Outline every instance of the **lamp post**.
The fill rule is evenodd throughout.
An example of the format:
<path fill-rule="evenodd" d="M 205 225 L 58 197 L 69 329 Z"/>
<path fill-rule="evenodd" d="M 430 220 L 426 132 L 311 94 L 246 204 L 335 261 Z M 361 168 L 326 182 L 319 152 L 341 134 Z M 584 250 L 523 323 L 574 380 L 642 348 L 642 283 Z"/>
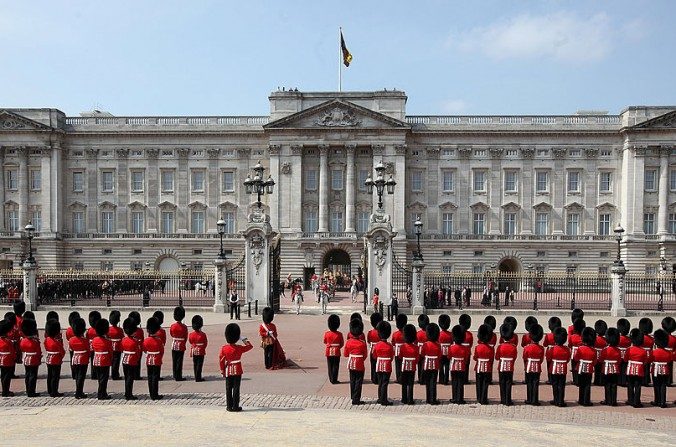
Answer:
<path fill-rule="evenodd" d="M 261 196 L 267 194 L 272 194 L 275 183 L 270 174 L 266 180 L 264 180 L 264 174 L 265 168 L 259 160 L 258 163 L 253 168 L 253 177 L 248 174 L 244 182 L 245 188 L 247 194 L 257 194 L 257 208 L 260 210 L 262 204 L 261 201 Z"/>
<path fill-rule="evenodd" d="M 29 251 L 27 260 L 30 264 L 35 262 L 34 256 L 33 258 L 32 243 L 32 239 L 34 238 L 35 232 L 35 227 L 31 224 L 33 223 L 29 221 L 29 222 L 25 227 L 24 229 L 27 235 L 27 236 L 29 243 Z"/>
<path fill-rule="evenodd" d="M 624 230 L 622 226 L 618 223 L 617 227 L 614 229 L 615 237 L 615 238 L 617 242 L 617 256 L 615 262 L 615 264 L 619 266 L 623 266 L 623 262 L 621 259 L 621 246 L 622 236 L 625 230 Z"/>
<path fill-rule="evenodd" d="M 225 259 L 225 253 L 223 247 L 223 236 L 225 232 L 226 223 L 222 218 L 217 221 L 217 227 L 218 233 L 220 237 L 220 248 L 219 255 L 218 255 L 220 259 Z M 259 202 L 259 207 L 260 205 L 260 201 Z M 260 196 L 259 199 L 260 200 Z"/>
<path fill-rule="evenodd" d="M 422 262 L 423 258 L 420 246 L 420 237 L 422 233 L 422 227 L 423 225 L 419 218 L 414 223 L 414 228 L 417 241 L 417 250 L 415 254 L 414 255 L 414 259 L 421 260 Z"/>
<path fill-rule="evenodd" d="M 373 187 L 375 186 L 378 197 L 378 209 L 382 211 L 383 207 L 382 196 L 386 189 L 388 194 L 394 194 L 394 188 L 396 184 L 391 173 L 386 181 L 384 175 L 386 169 L 381 160 L 375 167 L 376 175 L 374 180 L 369 176 L 364 183 L 367 189 L 368 194 L 373 194 Z"/>
<path fill-rule="evenodd" d="M 538 289 L 536 285 L 536 283 L 532 274 L 533 272 L 534 267 L 532 264 L 528 264 L 526 267 L 527 271 L 528 269 L 529 276 L 529 280 L 532 281 L 534 292 L 533 310 L 538 310 Z"/>
<path fill-rule="evenodd" d="M 186 263 L 185 262 L 181 262 L 180 267 L 178 274 L 178 284 L 179 302 L 179 306 L 183 307 L 182 287 L 183 287 L 182 282 L 182 274 L 186 267 Z"/>
<path fill-rule="evenodd" d="M 488 292 L 495 297 L 495 309 L 500 311 L 500 299 L 499 295 L 498 274 L 498 268 L 497 264 L 490 264 L 490 268 L 492 275 L 491 275 L 494 280 L 493 288 Z"/>

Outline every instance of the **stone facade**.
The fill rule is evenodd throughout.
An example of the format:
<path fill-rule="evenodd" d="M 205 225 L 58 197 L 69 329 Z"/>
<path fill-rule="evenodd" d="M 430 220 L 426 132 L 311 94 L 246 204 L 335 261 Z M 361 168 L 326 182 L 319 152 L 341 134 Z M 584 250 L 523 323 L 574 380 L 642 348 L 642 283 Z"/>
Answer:
<path fill-rule="evenodd" d="M 33 243 L 41 267 L 88 269 L 176 268 L 210 266 L 218 251 L 217 219 L 226 218 L 225 246 L 231 262 L 244 254 L 243 230 L 256 198 L 246 194 L 243 181 L 259 159 L 276 182 L 274 194 L 263 198 L 273 231 L 282 235 L 282 276 L 301 277 L 329 265 L 346 264 L 353 275 L 361 264 L 369 216 L 378 198 L 368 194 L 362 183 L 380 160 L 398 183 L 393 194 L 383 196 L 395 235 L 393 243 L 398 263 L 408 263 L 416 241 L 412 225 L 417 217 L 424 223 L 421 244 L 428 270 L 479 271 L 495 267 L 513 272 L 529 267 L 549 271 L 605 272 L 615 258 L 616 246 L 613 230 L 619 222 L 626 230 L 622 254 L 629 271 L 651 271 L 676 262 L 676 107 L 629 107 L 617 115 L 587 113 L 563 116 L 406 116 L 406 94 L 398 91 L 325 93 L 279 91 L 271 93 L 269 116 L 177 117 L 119 117 L 97 112 L 69 118 L 57 109 L 0 109 L 0 195 L 4 208 L 0 222 L 0 260 L 5 267 L 17 266 L 28 245 L 19 232 L 31 219 L 40 232 Z"/>

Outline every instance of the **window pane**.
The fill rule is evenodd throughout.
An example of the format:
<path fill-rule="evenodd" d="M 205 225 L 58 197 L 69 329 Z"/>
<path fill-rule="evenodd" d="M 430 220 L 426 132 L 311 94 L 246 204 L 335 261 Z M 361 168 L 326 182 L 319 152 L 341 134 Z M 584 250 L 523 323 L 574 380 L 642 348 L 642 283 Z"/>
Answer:
<path fill-rule="evenodd" d="M 343 221 L 343 211 L 331 211 L 330 232 L 344 232 Z"/>
<path fill-rule="evenodd" d="M 453 191 L 454 189 L 454 172 L 452 171 L 444 171 L 443 174 L 443 190 L 446 191 Z"/>
<path fill-rule="evenodd" d="M 644 233 L 647 234 L 655 234 L 655 225 L 654 227 L 655 214 L 653 213 L 645 213 L 644 216 Z"/>
<path fill-rule="evenodd" d="M 132 232 L 136 234 L 140 234 L 144 232 L 144 213 L 142 212 L 132 212 Z"/>
<path fill-rule="evenodd" d="M 672 234 L 676 234 L 676 213 L 670 213 L 669 216 L 669 223 L 668 227 L 669 227 L 668 231 Z"/>
<path fill-rule="evenodd" d="M 414 191 L 421 191 L 422 189 L 422 171 L 413 171 L 412 174 L 411 189 Z"/>
<path fill-rule="evenodd" d="M 516 233 L 516 214 L 514 213 L 505 213 L 504 218 L 504 234 L 507 235 L 515 235 Z"/>
<path fill-rule="evenodd" d="M 192 174 L 192 190 L 195 191 L 204 191 L 204 171 L 193 171 Z"/>
<path fill-rule="evenodd" d="M 83 173 L 81 172 L 74 172 L 73 175 L 73 191 L 78 192 L 84 191 L 83 190 L 84 185 L 83 182 Z"/>
<path fill-rule="evenodd" d="M 651 190 L 651 191 L 656 189 L 656 171 L 654 170 L 649 170 L 645 171 L 645 190 Z"/>
<path fill-rule="evenodd" d="M 569 213 L 567 217 L 567 235 L 575 236 L 579 234 L 579 213 Z"/>
<path fill-rule="evenodd" d="M 515 171 L 506 171 L 505 174 L 505 185 L 504 187 L 505 191 L 509 192 L 513 192 L 517 191 L 517 172 Z"/>
<path fill-rule="evenodd" d="M 225 223 L 225 233 L 228 234 L 234 234 L 236 230 L 235 229 L 235 216 L 233 212 L 225 212 L 222 217 Z"/>
<path fill-rule="evenodd" d="M 306 190 L 311 191 L 315 191 L 317 188 L 317 171 L 313 169 L 311 170 L 306 171 L 305 176 L 305 180 Z"/>
<path fill-rule="evenodd" d="M 474 213 L 474 217 L 473 232 L 476 235 L 483 235 L 485 231 L 484 222 L 485 218 L 485 214 L 483 213 Z"/>
<path fill-rule="evenodd" d="M 132 192 L 142 192 L 144 189 L 144 172 L 142 171 L 133 171 L 132 174 Z"/>
<path fill-rule="evenodd" d="M 580 173 L 576 171 L 570 171 L 568 174 L 568 191 L 571 192 L 575 192 L 579 191 L 580 186 L 579 183 L 579 177 Z"/>
<path fill-rule="evenodd" d="M 113 212 L 107 211 L 105 211 L 101 213 L 102 228 L 101 229 L 102 233 L 113 233 L 114 229 L 113 220 Z"/>
<path fill-rule="evenodd" d="M 197 234 L 204 233 L 204 211 L 193 211 L 191 214 L 192 218 L 192 222 L 191 229 L 192 233 Z"/>
<path fill-rule="evenodd" d="M 474 191 L 485 191 L 485 172 L 483 171 L 474 171 Z"/>
<path fill-rule="evenodd" d="M 599 215 L 599 223 L 598 234 L 601 235 L 609 235 L 610 233 L 610 214 L 605 214 L 605 213 Z"/>
<path fill-rule="evenodd" d="M 234 191 L 234 172 L 223 172 L 223 191 L 230 192 Z"/>
<path fill-rule="evenodd" d="M 366 190 L 365 182 L 368 177 L 369 171 L 367 170 L 359 170 L 358 173 L 358 188 L 361 192 Z"/>
<path fill-rule="evenodd" d="M 41 188 L 41 171 L 37 170 L 32 170 L 30 171 L 31 177 L 30 179 L 31 183 L 31 190 L 40 190 Z"/>
<path fill-rule="evenodd" d="M 548 187 L 548 177 L 547 173 L 548 172 L 538 171 L 536 175 L 536 191 L 539 192 L 543 192 L 547 191 Z"/>
<path fill-rule="evenodd" d="M 670 190 L 674 191 L 675 189 L 676 191 L 676 170 L 671 170 L 670 173 Z"/>
<path fill-rule="evenodd" d="M 174 172 L 172 171 L 162 171 L 161 175 L 162 191 L 165 192 L 170 192 L 174 190 Z"/>
<path fill-rule="evenodd" d="M 32 223 L 35 228 L 35 231 L 39 233 L 41 230 L 41 210 L 34 210 L 32 213 Z"/>
<path fill-rule="evenodd" d="M 162 212 L 161 217 L 161 233 L 174 233 L 174 212 Z"/>
<path fill-rule="evenodd" d="M 317 211 L 313 210 L 309 210 L 305 212 L 305 231 L 309 233 L 316 232 L 318 228 L 318 224 Z"/>
<path fill-rule="evenodd" d="M 535 233 L 538 235 L 548 235 L 548 221 L 549 213 L 536 213 L 536 220 Z"/>
<path fill-rule="evenodd" d="M 102 171 L 102 191 L 105 192 L 110 192 L 112 191 L 114 186 L 113 181 L 113 172 L 108 171 L 104 171 L 103 173 Z"/>
<path fill-rule="evenodd" d="M 368 231 L 369 217 L 369 212 L 360 211 L 357 214 L 356 231 L 359 233 L 364 233 Z"/>
<path fill-rule="evenodd" d="M 603 192 L 609 192 L 611 189 L 611 173 L 609 172 L 601 172 L 600 177 L 600 191 Z"/>
<path fill-rule="evenodd" d="M 332 170 L 331 173 L 331 181 L 332 189 L 335 190 L 342 190 L 343 188 L 343 171 L 341 170 Z"/>
<path fill-rule="evenodd" d="M 449 235 L 453 234 L 453 213 L 443 213 L 442 216 L 442 233 L 445 235 Z"/>
<path fill-rule="evenodd" d="M 74 212 L 73 215 L 73 220 L 72 225 L 73 229 L 73 233 L 84 233 L 85 231 L 84 216 L 84 212 Z"/>

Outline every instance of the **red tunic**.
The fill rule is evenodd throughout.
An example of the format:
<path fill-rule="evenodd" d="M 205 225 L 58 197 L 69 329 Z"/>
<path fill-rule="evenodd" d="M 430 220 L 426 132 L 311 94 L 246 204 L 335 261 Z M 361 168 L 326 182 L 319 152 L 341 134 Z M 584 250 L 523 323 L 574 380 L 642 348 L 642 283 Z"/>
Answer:
<path fill-rule="evenodd" d="M 343 356 L 348 358 L 348 362 L 347 366 L 349 370 L 360 371 L 365 371 L 364 361 L 368 354 L 365 341 L 355 338 L 348 338 L 343 351 Z"/>
<path fill-rule="evenodd" d="M 71 361 L 72 365 L 87 365 L 89 362 L 89 357 L 90 353 L 89 346 L 89 341 L 84 337 L 72 336 L 69 341 L 69 347 L 73 354 Z"/>
<path fill-rule="evenodd" d="M 405 343 L 401 345 L 398 357 L 402 362 L 402 372 L 416 372 L 416 367 L 420 357 L 417 344 L 409 343 Z"/>
<path fill-rule="evenodd" d="M 606 339 L 601 336 L 597 335 L 596 338 L 594 347 L 596 351 L 597 357 L 597 361 L 599 357 L 601 352 L 607 345 Z"/>
<path fill-rule="evenodd" d="M 487 373 L 492 371 L 492 363 L 494 355 L 494 350 L 487 343 L 479 342 L 475 348 L 473 357 L 476 363 L 475 364 L 474 371 L 478 373 Z"/>
<path fill-rule="evenodd" d="M 189 336 L 189 340 L 191 347 L 190 356 L 203 356 L 206 354 L 206 350 L 208 343 L 207 336 L 204 332 L 200 331 L 192 331 Z M 159 344 L 161 342 L 158 340 Z"/>
<path fill-rule="evenodd" d="M 624 335 L 620 335 L 620 339 L 618 347 L 622 356 L 622 361 L 626 361 L 626 353 L 627 349 L 631 346 L 631 342 L 630 338 Z"/>
<path fill-rule="evenodd" d="M 510 342 L 505 343 L 501 343 L 498 347 L 495 353 L 495 358 L 498 362 L 498 372 L 514 372 L 514 367 L 517 356 L 517 346 Z"/>
<path fill-rule="evenodd" d="M 582 338 L 580 334 L 574 333 L 568 336 L 568 344 L 571 349 L 571 360 L 574 358 L 577 350 L 582 344 Z"/>
<path fill-rule="evenodd" d="M 115 326 L 110 326 L 108 334 L 108 337 L 111 343 L 113 352 L 122 352 L 121 341 L 124 337 L 124 333 L 121 327 Z"/>
<path fill-rule="evenodd" d="M 544 347 L 536 343 L 531 342 L 530 344 L 524 347 L 522 355 L 525 369 L 525 373 L 541 373 L 541 366 L 544 358 L 545 352 Z"/>
<path fill-rule="evenodd" d="M 138 344 L 134 338 L 127 336 L 122 339 L 120 344 L 122 351 L 122 364 L 134 366 L 138 365 L 141 357 L 141 352 L 139 348 Z"/>
<path fill-rule="evenodd" d="M 326 346 L 325 351 L 325 357 L 340 357 L 340 349 L 344 346 L 344 341 L 342 333 L 337 331 L 326 331 L 324 335 L 323 342 Z"/>
<path fill-rule="evenodd" d="M 389 342 L 380 340 L 374 347 L 373 350 L 373 356 L 377 359 L 376 368 L 376 372 L 380 372 L 391 373 L 392 369 L 392 361 L 394 357 L 394 348 Z"/>
<path fill-rule="evenodd" d="M 277 328 L 276 330 L 276 326 L 273 322 L 268 324 L 262 323 L 259 327 L 259 335 L 262 337 L 270 336 L 274 339 L 277 339 L 278 335 Z"/>
<path fill-rule="evenodd" d="M 186 351 L 186 344 L 188 336 L 188 330 L 186 325 L 181 322 L 176 322 L 171 325 L 170 330 L 170 335 L 172 338 L 172 350 L 177 351 Z"/>
<path fill-rule="evenodd" d="M 364 334 L 362 332 L 357 339 L 362 341 L 366 341 L 366 338 Z M 354 339 L 355 337 L 350 333 L 348 333 L 347 337 L 348 341 L 350 339 Z"/>
<path fill-rule="evenodd" d="M 165 348 L 167 337 L 165 329 L 164 329 L 160 327 L 156 333 L 155 336 L 157 337 L 161 340 L 162 344 L 162 351 L 163 353 Z"/>
<path fill-rule="evenodd" d="M 441 353 L 441 348 L 439 343 L 430 341 L 426 341 L 422 347 L 420 356 L 423 361 L 422 368 L 423 366 L 423 370 L 438 370 L 439 368 Z"/>
<path fill-rule="evenodd" d="M 243 369 L 241 363 L 241 355 L 246 352 L 247 352 L 253 348 L 252 344 L 249 343 L 244 345 L 228 344 L 223 345 L 220 351 L 219 358 L 219 365 L 221 372 L 224 377 L 235 376 L 241 376 L 243 373 Z"/>
<path fill-rule="evenodd" d="M 423 344 L 427 341 L 427 336 L 425 331 L 421 329 L 417 331 L 416 336 L 416 337 L 419 353 L 421 353 Z"/>
<path fill-rule="evenodd" d="M 48 365 L 60 365 L 63 363 L 63 359 L 65 355 L 64 347 L 62 342 L 58 341 L 58 339 L 50 337 L 46 337 L 44 341 L 44 346 L 46 354 L 46 359 L 45 363 Z"/>
<path fill-rule="evenodd" d="M 22 324 L 23 320 L 23 317 L 16 315 L 16 320 L 14 328 L 19 333 L 19 337 L 22 337 L 23 335 L 21 331 Z"/>
<path fill-rule="evenodd" d="M 649 356 L 647 352 L 643 348 L 636 346 L 630 346 L 627 350 L 625 356 L 625 361 L 628 363 L 627 368 L 627 376 L 636 376 L 643 377 L 645 372 L 644 369 L 644 364 L 649 363 Z"/>
<path fill-rule="evenodd" d="M 491 332 L 491 336 L 489 340 L 488 345 L 492 347 L 494 349 L 498 341 L 497 335 L 495 332 Z"/>
<path fill-rule="evenodd" d="M 572 361 L 578 362 L 577 371 L 578 374 L 592 374 L 596 363 L 597 356 L 595 348 L 585 345 L 579 346 L 574 355 Z"/>
<path fill-rule="evenodd" d="M 94 327 L 89 327 L 91 328 L 88 328 L 85 335 L 87 339 L 89 342 L 89 347 L 90 351 L 93 351 L 93 343 L 92 345 L 93 340 L 98 336 Z"/>
<path fill-rule="evenodd" d="M 569 347 L 556 345 L 547 353 L 547 360 L 550 361 L 549 372 L 554 375 L 566 375 L 567 373 L 568 363 L 571 357 L 571 351 Z"/>
<path fill-rule="evenodd" d="M 463 372 L 467 370 L 468 364 L 467 359 L 470 355 L 469 352 L 470 348 L 461 344 L 457 344 L 453 343 L 449 349 L 450 371 L 459 371 Z"/>
<path fill-rule="evenodd" d="M 0 367 L 10 367 L 15 365 L 15 357 L 16 355 L 14 346 L 14 342 L 8 337 L 0 337 Z"/>
<path fill-rule="evenodd" d="M 143 351 L 146 353 L 146 366 L 162 366 L 162 353 L 163 345 L 161 339 L 155 335 L 144 338 L 142 346 Z"/>
<path fill-rule="evenodd" d="M 68 341 L 74 336 L 74 332 L 72 327 L 68 327 L 66 330 L 65 335 L 67 341 Z"/>
<path fill-rule="evenodd" d="M 137 343 L 140 353 L 142 350 L 142 345 L 144 338 L 145 340 L 145 335 L 143 329 L 138 327 L 132 336 L 132 337 Z"/>
<path fill-rule="evenodd" d="M 508 340 L 506 340 L 501 337 L 499 339 L 499 343 L 502 344 L 506 342 L 510 343 L 516 346 L 518 346 L 518 336 L 517 334 L 513 334 L 512 338 L 511 338 Z"/>
<path fill-rule="evenodd" d="M 673 353 L 663 348 L 657 348 L 652 351 L 651 360 L 652 358 L 651 371 L 651 376 L 669 376 L 671 373 L 671 363 L 673 360 Z"/>
<path fill-rule="evenodd" d="M 527 333 L 522 336 L 521 345 L 521 347 L 525 347 L 529 345 L 532 341 L 529 333 Z"/>
<path fill-rule="evenodd" d="M 402 345 L 404 342 L 404 336 L 402 331 L 400 330 L 396 330 L 392 335 L 392 343 L 394 347 L 395 353 L 395 357 L 399 356 L 400 349 Z"/>
<path fill-rule="evenodd" d="M 104 337 L 97 337 L 93 339 L 92 344 L 94 355 L 93 362 L 93 366 L 102 367 L 107 367 L 111 366 L 112 362 L 112 354 L 113 350 L 111 341 Z"/>
<path fill-rule="evenodd" d="M 39 340 L 37 337 L 22 337 L 20 343 L 20 349 L 22 353 L 23 357 L 23 364 L 26 366 L 39 366 L 42 361 L 42 352 Z"/>
<path fill-rule="evenodd" d="M 441 330 L 439 335 L 439 339 L 438 341 L 441 348 L 441 355 L 444 357 L 448 357 L 449 349 L 453 341 L 452 334 L 451 332 L 445 330 Z"/>
<path fill-rule="evenodd" d="M 622 355 L 620 349 L 617 347 L 610 346 L 606 346 L 600 353 L 598 361 L 601 365 L 603 374 L 607 375 L 618 374 L 620 370 L 620 363 L 622 359 Z"/>
<path fill-rule="evenodd" d="M 373 349 L 374 347 L 380 340 L 377 329 L 372 329 L 368 331 L 366 339 L 370 355 L 373 357 Z"/>

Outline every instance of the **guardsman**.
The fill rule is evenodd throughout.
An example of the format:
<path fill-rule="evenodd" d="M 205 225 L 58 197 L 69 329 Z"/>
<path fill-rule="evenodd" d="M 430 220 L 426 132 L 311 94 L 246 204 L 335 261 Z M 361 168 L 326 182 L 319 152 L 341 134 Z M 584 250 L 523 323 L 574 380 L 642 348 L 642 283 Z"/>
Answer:
<path fill-rule="evenodd" d="M 581 339 L 582 343 L 578 347 L 572 359 L 577 366 L 578 382 L 578 404 L 582 406 L 592 406 L 590 399 L 592 381 L 592 377 L 597 359 L 596 348 L 595 350 L 596 333 L 592 327 L 585 327 L 582 332 Z"/>
<path fill-rule="evenodd" d="M 225 331 L 226 344 L 222 346 L 219 355 L 219 364 L 222 375 L 225 377 L 226 385 L 226 406 L 227 411 L 236 412 L 242 411 L 242 407 L 239 406 L 240 394 L 240 387 L 243 370 L 241 363 L 241 358 L 242 354 L 251 350 L 253 346 L 247 338 L 240 338 L 242 332 L 238 324 L 231 323 L 226 326 Z M 236 344 L 240 340 L 243 344 Z"/>
<path fill-rule="evenodd" d="M 438 319 L 438 322 L 440 330 L 439 337 L 439 344 L 441 349 L 439 383 L 443 385 L 449 385 L 450 373 L 449 365 L 450 361 L 449 354 L 449 350 L 453 340 L 451 332 L 449 331 L 451 322 L 450 316 L 446 314 L 441 314 Z"/>
<path fill-rule="evenodd" d="M 45 329 L 45 335 L 44 345 L 46 354 L 47 376 L 47 388 L 48 394 L 52 397 L 60 397 L 64 395 L 59 390 L 60 371 L 65 353 L 62 338 L 60 341 L 61 330 L 60 323 L 54 319 L 49 319 L 46 324 Z"/>
<path fill-rule="evenodd" d="M 418 361 L 419 353 L 417 344 L 416 329 L 414 325 L 410 324 L 406 324 L 403 329 L 404 338 L 404 342 L 400 348 L 398 355 L 402 370 L 401 372 L 400 381 L 402 389 L 402 404 L 414 405 L 413 390 L 415 379 L 415 372 Z"/>
<path fill-rule="evenodd" d="M 340 317 L 335 314 L 331 314 L 328 318 L 327 324 L 329 330 L 324 333 L 323 342 L 325 346 L 325 355 L 327 359 L 328 375 L 330 383 L 335 384 L 339 383 L 338 379 L 341 350 L 344 344 L 343 334 L 338 331 L 340 324 Z"/>
<path fill-rule="evenodd" d="M 426 328 L 429 323 L 429 318 L 426 314 L 422 314 L 418 316 L 418 325 L 419 329 L 416 334 L 417 342 L 419 350 L 419 354 L 421 354 L 423 344 L 427 341 Z M 418 370 L 418 382 L 420 385 L 424 384 L 423 379 L 423 370 L 422 359 L 419 355 L 419 361 L 417 366 Z"/>
<path fill-rule="evenodd" d="M 107 386 L 110 373 L 110 367 L 112 363 L 112 344 L 108 337 L 109 329 L 109 322 L 105 319 L 100 319 L 95 323 L 95 328 L 97 336 L 92 340 L 93 360 L 92 366 L 96 371 L 96 375 L 98 382 L 97 400 L 107 400 L 111 397 L 107 392 Z"/>
<path fill-rule="evenodd" d="M 676 336 L 673 335 L 673 332 L 676 331 L 676 320 L 672 317 L 668 316 L 663 319 L 661 323 L 662 328 L 668 335 L 668 342 L 667 347 L 663 348 L 674 355 L 676 351 Z M 670 364 L 670 373 L 668 379 L 668 384 L 669 386 L 673 385 L 673 377 L 674 373 L 673 368 L 673 359 Z"/>
<path fill-rule="evenodd" d="M 627 383 L 627 377 L 626 372 L 628 364 L 626 357 L 626 353 L 631 344 L 631 340 L 629 337 L 629 333 L 631 329 L 630 322 L 624 318 L 620 318 L 617 322 L 617 328 L 620 334 L 620 340 L 618 345 L 621 355 L 620 373 L 618 379 L 618 385 L 626 387 Z"/>
<path fill-rule="evenodd" d="M 14 396 L 14 393 L 10 391 L 11 381 L 15 368 L 15 350 L 13 340 L 9 337 L 9 333 L 13 330 L 13 323 L 6 319 L 2 319 L 0 322 L 0 382 L 2 389 L 2 397 L 10 397 Z"/>
<path fill-rule="evenodd" d="M 122 365 L 125 383 L 125 400 L 137 400 L 137 397 L 133 395 L 133 387 L 137 369 L 141 356 L 141 352 L 137 342 L 134 337 L 137 328 L 136 321 L 132 318 L 126 318 L 123 323 L 123 328 L 125 335 L 121 343 L 122 351 Z"/>
<path fill-rule="evenodd" d="M 172 338 L 172 370 L 174 381 L 183 381 L 185 380 L 182 375 L 184 354 L 186 349 L 186 344 L 188 336 L 188 328 L 183 322 L 185 315 L 185 309 L 180 306 L 176 306 L 173 313 L 175 322 L 170 326 L 170 335 Z"/>
<path fill-rule="evenodd" d="M 632 344 L 626 351 L 627 371 L 627 404 L 637 408 L 643 407 L 641 400 L 641 389 L 645 372 L 645 365 L 649 363 L 649 356 L 646 350 L 643 349 L 644 341 L 644 334 L 640 329 L 636 328 L 631 330 L 629 334 Z"/>
<path fill-rule="evenodd" d="M 647 355 L 647 360 L 644 366 L 646 372 L 643 376 L 643 381 L 642 385 L 647 387 L 650 383 L 650 375 L 648 371 L 652 350 L 654 346 L 654 339 L 651 335 L 653 331 L 653 324 L 651 318 L 644 317 L 639 320 L 639 330 L 643 333 L 644 341 L 641 347 L 646 351 Z"/>
<path fill-rule="evenodd" d="M 501 404 L 508 406 L 513 405 L 512 397 L 512 391 L 514 367 L 517 355 L 517 347 L 513 342 L 513 329 L 510 323 L 505 322 L 500 328 L 501 339 L 504 340 L 498 347 L 495 353 L 495 359 L 498 363 L 498 370 Z"/>
<path fill-rule="evenodd" d="M 479 327 L 477 336 L 478 342 L 474 352 L 476 384 L 477 403 L 484 405 L 489 404 L 488 395 L 489 380 L 492 369 L 492 364 L 494 356 L 494 350 L 488 345 L 491 330 L 488 325 L 483 324 Z"/>
<path fill-rule="evenodd" d="M 383 321 L 382 315 L 378 312 L 374 312 L 370 317 L 370 321 L 372 328 L 367 334 L 366 339 L 369 351 L 371 371 L 371 382 L 377 385 L 376 364 L 376 358 L 373 352 L 374 347 L 380 340 L 378 333 L 377 327 L 380 322 Z"/>
<path fill-rule="evenodd" d="M 465 341 L 465 329 L 461 325 L 457 325 L 452 328 L 453 342 L 449 350 L 449 366 L 451 377 L 452 394 L 451 403 L 460 404 L 465 404 L 464 393 L 465 376 L 468 368 L 468 363 L 466 359 L 468 355 L 469 348 L 464 345 Z"/>
<path fill-rule="evenodd" d="M 542 363 L 545 356 L 545 350 L 539 343 L 543 337 L 543 328 L 538 324 L 533 324 L 530 328 L 530 343 L 524 347 L 522 355 L 524 363 L 525 377 L 527 395 L 526 404 L 540 406 L 539 397 L 539 388 Z"/>
<path fill-rule="evenodd" d="M 395 353 L 395 378 L 397 383 L 401 383 L 400 379 L 401 373 L 401 356 L 400 358 L 399 353 L 401 346 L 405 343 L 403 330 L 407 323 L 407 315 L 403 314 L 397 314 L 395 320 L 397 330 L 393 332 L 392 337 L 392 343 L 394 347 Z"/>
<path fill-rule="evenodd" d="M 73 335 L 69 341 L 69 346 L 72 353 L 71 363 L 73 370 L 76 389 L 75 396 L 76 399 L 82 399 L 88 396 L 83 392 L 87 369 L 89 364 L 90 352 L 89 342 L 85 335 L 87 329 L 84 319 L 80 318 L 76 318 L 73 322 Z"/>
<path fill-rule="evenodd" d="M 193 359 L 195 382 L 201 382 L 205 380 L 202 377 L 202 372 L 204 360 L 208 343 L 207 335 L 202 331 L 203 323 L 203 319 L 199 314 L 192 317 L 192 326 L 193 330 L 189 336 L 189 340 L 191 347 L 190 355 Z"/>
<path fill-rule="evenodd" d="M 575 359 L 575 355 L 578 349 L 582 344 L 582 332 L 586 326 L 585 320 L 581 318 L 574 320 L 572 333 L 569 331 L 568 340 L 568 344 L 571 351 L 571 369 L 573 381 L 574 386 L 578 384 L 578 365 Z"/>
<path fill-rule="evenodd" d="M 377 327 L 380 340 L 373 348 L 373 354 L 376 359 L 376 372 L 378 384 L 378 403 L 384 406 L 392 405 L 392 402 L 388 400 L 388 387 L 392 370 L 392 363 L 394 356 L 394 347 L 387 341 L 391 334 L 391 326 L 389 322 L 381 321 Z"/>
<path fill-rule="evenodd" d="M 163 343 L 157 332 L 161 327 L 159 322 L 155 317 L 151 317 L 147 322 L 146 328 L 149 336 L 144 339 L 142 348 L 146 355 L 146 360 L 148 383 L 149 392 L 151 400 L 158 400 L 164 398 L 159 393 L 159 380 L 161 372 Z"/>
<path fill-rule="evenodd" d="M 606 332 L 606 338 L 607 344 L 600 353 L 598 362 L 601 366 L 601 374 L 603 375 L 604 393 L 604 399 L 601 403 L 602 405 L 617 406 L 617 388 L 622 359 L 622 355 L 619 348 L 620 336 L 619 330 L 615 328 L 609 328 Z"/>
<path fill-rule="evenodd" d="M 420 355 L 422 357 L 423 373 L 423 379 L 426 389 L 426 402 L 431 405 L 439 405 L 439 401 L 437 398 L 437 378 L 440 362 L 441 352 L 441 348 L 438 342 L 440 329 L 438 325 L 434 323 L 429 323 L 426 328 L 427 341 L 423 344 Z"/>
<path fill-rule="evenodd" d="M 94 310 L 89 313 L 88 317 L 89 327 L 86 333 L 86 337 L 89 342 L 89 351 L 93 353 L 93 347 L 92 343 L 94 338 L 97 336 L 96 331 L 96 322 L 100 320 L 102 317 L 99 311 Z M 93 361 L 94 357 L 92 354 L 90 357 L 90 374 L 92 380 L 97 380 L 97 369 L 93 365 Z"/>
<path fill-rule="evenodd" d="M 365 403 L 361 399 L 361 395 L 365 369 L 365 360 L 368 355 L 366 343 L 363 339 L 363 324 L 361 318 L 353 318 L 350 322 L 350 334 L 343 350 L 343 355 L 348 358 L 347 367 L 349 372 L 350 382 L 350 394 L 353 405 L 361 405 Z"/>
<path fill-rule="evenodd" d="M 654 339 L 656 347 L 652 352 L 651 357 L 652 362 L 651 367 L 651 373 L 653 377 L 654 399 L 651 403 L 651 405 L 663 408 L 667 408 L 667 388 L 668 380 L 671 375 L 671 364 L 673 360 L 673 352 L 668 350 L 669 339 L 669 335 L 664 329 L 660 329 L 654 332 Z"/>
<path fill-rule="evenodd" d="M 559 326 L 554 333 L 554 338 L 555 346 L 550 350 L 546 354 L 550 365 L 549 369 L 552 386 L 553 399 L 551 403 L 559 407 L 564 407 L 568 405 L 565 402 L 565 389 L 568 364 L 571 357 L 571 350 L 565 345 L 567 341 L 567 330 Z"/>
<path fill-rule="evenodd" d="M 123 329 L 119 327 L 121 316 L 120 312 L 117 310 L 110 311 L 109 320 L 110 325 L 108 333 L 108 339 L 110 340 L 112 348 L 111 376 L 112 380 L 121 380 L 120 371 L 120 367 L 122 352 L 121 342 L 124 336 Z"/>
<path fill-rule="evenodd" d="M 605 338 L 608 327 L 606 322 L 603 320 L 597 320 L 594 325 L 594 329 L 596 333 L 596 338 L 594 346 L 597 356 L 597 361 L 595 365 L 593 385 L 598 386 L 603 386 L 603 373 L 602 369 L 603 365 L 598 360 L 603 349 L 607 346 L 607 342 Z"/>
<path fill-rule="evenodd" d="M 20 342 L 20 347 L 23 357 L 23 362 L 25 369 L 25 375 L 26 393 L 28 397 L 36 397 L 40 395 L 36 390 L 37 378 L 39 366 L 42 362 L 42 352 L 38 335 L 37 323 L 32 319 L 23 318 L 21 329 L 23 335 Z"/>
<path fill-rule="evenodd" d="M 469 384 L 469 367 L 471 354 L 471 350 L 474 342 L 473 336 L 470 330 L 471 324 L 471 317 L 467 314 L 462 314 L 459 318 L 459 325 L 463 327 L 464 331 L 465 339 L 462 345 L 467 348 L 465 362 L 467 366 L 465 370 L 464 384 Z"/>

